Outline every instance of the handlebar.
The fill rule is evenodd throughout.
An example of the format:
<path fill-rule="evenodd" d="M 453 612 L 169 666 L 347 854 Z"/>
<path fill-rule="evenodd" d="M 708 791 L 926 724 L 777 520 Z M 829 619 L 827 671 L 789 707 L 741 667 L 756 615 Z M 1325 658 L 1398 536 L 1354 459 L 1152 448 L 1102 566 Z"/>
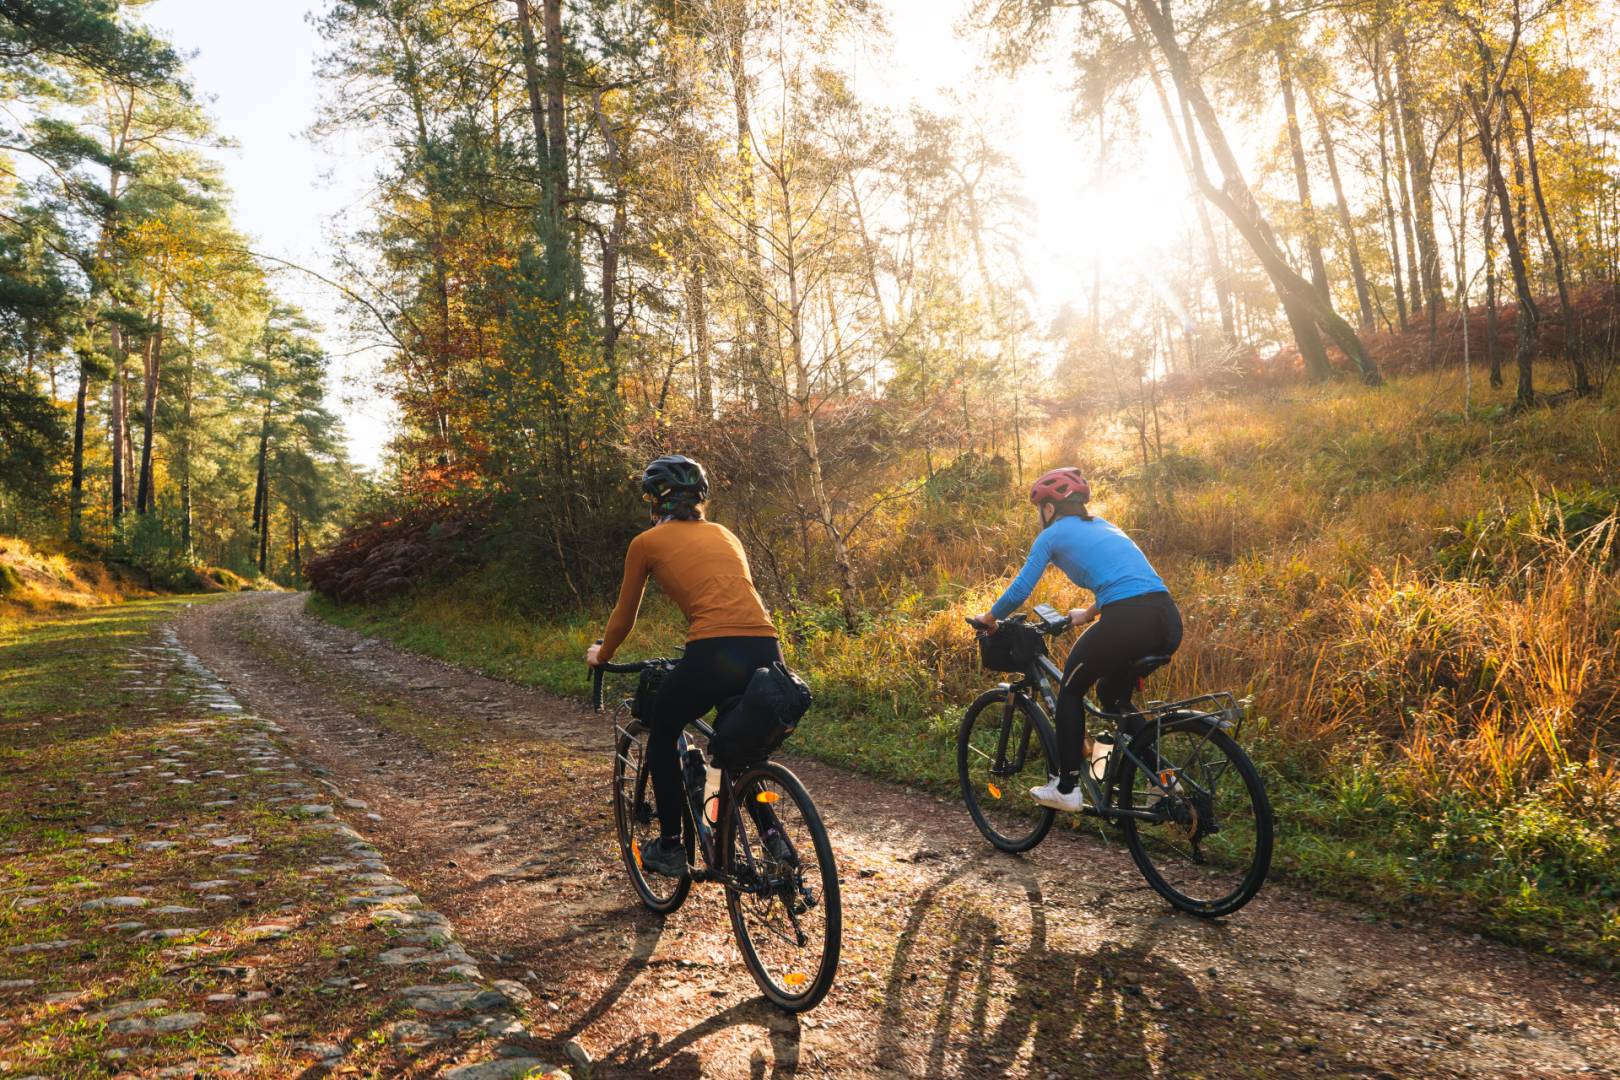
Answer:
<path fill-rule="evenodd" d="M 593 711 L 602 712 L 602 694 L 603 676 L 607 673 L 623 674 L 637 673 L 654 666 L 670 663 L 668 659 L 650 659 L 625 663 L 604 662 L 589 669 L 592 682 L 591 700 Z M 596 644 L 602 644 L 599 639 Z"/>
<path fill-rule="evenodd" d="M 1061 613 L 1045 604 L 1036 606 L 1032 613 L 1018 612 L 998 621 L 998 626 L 1007 624 L 1026 625 L 1045 635 L 1057 635 L 1065 632 L 1073 627 L 1073 620 L 1066 614 Z M 966 617 L 964 621 L 980 635 L 986 635 L 992 633 L 986 626 L 973 617 Z"/>

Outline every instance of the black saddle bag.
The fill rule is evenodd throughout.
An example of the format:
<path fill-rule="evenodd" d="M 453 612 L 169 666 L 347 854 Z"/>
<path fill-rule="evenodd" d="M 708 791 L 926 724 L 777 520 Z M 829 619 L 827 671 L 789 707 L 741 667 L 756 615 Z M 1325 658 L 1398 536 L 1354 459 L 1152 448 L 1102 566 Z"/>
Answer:
<path fill-rule="evenodd" d="M 763 761 L 794 732 L 813 701 L 808 685 L 779 662 L 756 669 L 739 701 L 715 721 L 713 738 L 709 742 L 710 755 L 719 767 L 736 772 Z"/>

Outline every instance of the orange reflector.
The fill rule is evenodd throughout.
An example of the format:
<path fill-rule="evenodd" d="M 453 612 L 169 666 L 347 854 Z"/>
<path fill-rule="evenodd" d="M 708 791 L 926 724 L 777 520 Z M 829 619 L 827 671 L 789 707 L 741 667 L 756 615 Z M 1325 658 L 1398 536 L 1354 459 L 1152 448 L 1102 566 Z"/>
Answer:
<path fill-rule="evenodd" d="M 987 784 L 987 790 L 992 797 L 999 799 L 1002 797 L 1002 792 L 995 784 Z"/>
<path fill-rule="evenodd" d="M 631 851 L 633 860 L 638 870 L 642 870 L 642 857 L 639 848 L 632 842 Z"/>
<path fill-rule="evenodd" d="M 1174 770 L 1167 770 L 1159 774 L 1160 785 L 1167 787 L 1173 782 L 1175 775 Z"/>
<path fill-rule="evenodd" d="M 792 988 L 796 988 L 804 985 L 808 980 L 808 976 L 801 972 L 790 972 L 785 975 L 783 981 L 785 985 Z"/>
<path fill-rule="evenodd" d="M 767 791 L 760 791 L 755 797 L 757 802 L 764 804 L 773 804 L 779 801 L 780 797 L 778 793 Z"/>

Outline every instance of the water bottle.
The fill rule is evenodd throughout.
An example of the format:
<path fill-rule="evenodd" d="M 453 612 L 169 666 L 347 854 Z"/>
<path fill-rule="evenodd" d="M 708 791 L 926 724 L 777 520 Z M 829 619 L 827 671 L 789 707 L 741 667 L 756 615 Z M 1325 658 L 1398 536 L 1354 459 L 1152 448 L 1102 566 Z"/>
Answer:
<path fill-rule="evenodd" d="M 706 764 L 702 800 L 702 814 L 704 822 L 711 827 L 716 824 L 718 816 L 718 793 L 721 771 L 711 764 Z"/>
<path fill-rule="evenodd" d="M 1093 779 L 1100 782 L 1104 779 L 1109 756 L 1114 746 L 1114 739 L 1112 735 L 1102 734 L 1093 739 L 1089 759 L 1089 766 Z"/>

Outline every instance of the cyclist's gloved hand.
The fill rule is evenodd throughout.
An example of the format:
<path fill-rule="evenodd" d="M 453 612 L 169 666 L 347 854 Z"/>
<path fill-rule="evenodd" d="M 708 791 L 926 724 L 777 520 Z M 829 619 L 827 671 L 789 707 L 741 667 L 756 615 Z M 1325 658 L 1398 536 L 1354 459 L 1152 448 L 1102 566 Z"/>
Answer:
<path fill-rule="evenodd" d="M 983 614 L 975 617 L 970 620 L 987 632 L 993 632 L 997 629 L 998 621 L 991 613 L 987 612 Z"/>
<path fill-rule="evenodd" d="M 597 642 L 589 647 L 585 654 L 585 661 L 588 666 L 595 667 L 601 663 L 599 656 L 601 649 L 601 643 Z"/>

